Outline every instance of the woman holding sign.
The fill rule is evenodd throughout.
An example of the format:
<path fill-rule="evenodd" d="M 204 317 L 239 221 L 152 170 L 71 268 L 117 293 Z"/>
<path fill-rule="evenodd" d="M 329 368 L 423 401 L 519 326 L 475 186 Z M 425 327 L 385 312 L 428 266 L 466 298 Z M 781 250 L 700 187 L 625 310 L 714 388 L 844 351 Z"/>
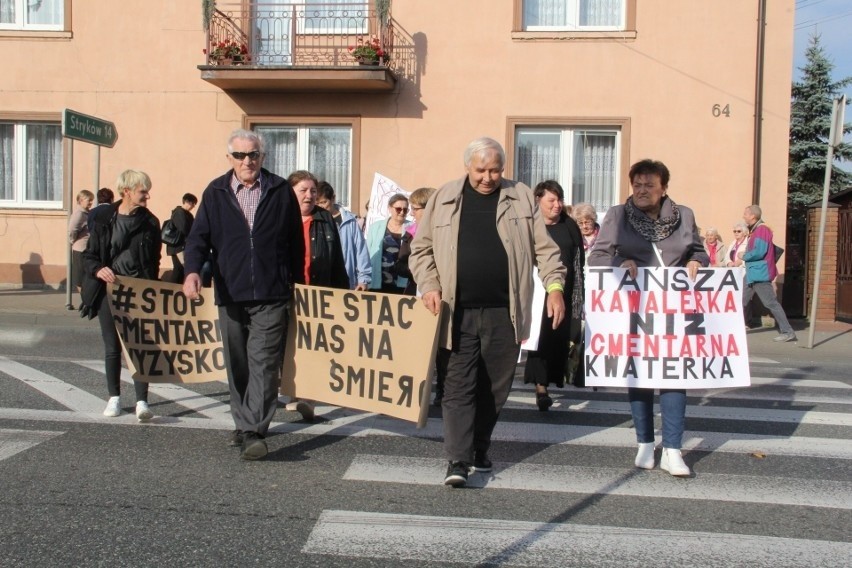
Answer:
<path fill-rule="evenodd" d="M 686 267 L 690 277 L 694 279 L 699 268 L 709 264 L 709 258 L 701 241 L 692 210 L 675 203 L 667 194 L 670 172 L 662 162 L 645 159 L 631 166 L 629 176 L 632 192 L 624 205 L 615 206 L 607 211 L 595 246 L 587 261 L 590 266 L 612 266 L 626 269 L 634 279 L 639 267 Z M 659 467 L 676 476 L 689 476 L 691 472 L 684 462 L 680 451 L 685 422 L 686 392 L 680 389 L 661 389 L 659 397 L 662 417 L 663 449 Z M 638 444 L 638 450 L 635 460 L 636 468 L 651 469 L 655 466 L 654 452 L 653 389 L 629 388 L 628 393 Z"/>
<path fill-rule="evenodd" d="M 576 338 L 579 334 L 579 321 L 583 300 L 583 271 L 585 254 L 582 245 L 583 240 L 579 226 L 564 210 L 564 190 L 555 180 L 546 180 L 535 186 L 534 194 L 548 233 L 560 248 L 560 260 L 567 270 L 563 296 L 566 307 L 570 306 L 571 312 L 567 311 L 561 324 L 554 328 L 552 318 L 547 318 L 547 310 L 544 306 L 537 350 L 528 352 L 523 382 L 535 384 L 537 405 L 540 411 L 547 411 L 553 402 L 546 387 L 551 383 L 560 388 L 564 387 L 566 366 L 569 353 L 569 343 L 572 339 L 572 327 Z"/>
<path fill-rule="evenodd" d="M 120 392 L 121 346 L 109 305 L 110 295 L 106 290 L 106 284 L 115 282 L 115 276 L 127 276 L 152 280 L 158 280 L 161 255 L 160 222 L 147 208 L 151 183 L 149 176 L 142 171 L 128 170 L 119 175 L 116 186 L 121 199 L 117 205 L 104 208 L 95 214 L 92 232 L 86 249 L 83 254 L 84 276 L 82 295 L 81 316 L 91 318 L 98 316 L 105 348 L 105 371 L 110 398 L 103 414 L 109 418 L 121 415 Z M 147 404 L 148 382 L 134 381 L 136 397 L 136 415 L 139 421 L 146 421 L 154 417 Z"/>

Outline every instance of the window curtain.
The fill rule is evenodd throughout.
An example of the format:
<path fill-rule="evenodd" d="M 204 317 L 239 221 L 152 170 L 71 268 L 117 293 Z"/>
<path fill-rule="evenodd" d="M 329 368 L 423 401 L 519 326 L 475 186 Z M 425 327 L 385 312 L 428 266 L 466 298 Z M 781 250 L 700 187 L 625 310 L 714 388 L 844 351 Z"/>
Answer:
<path fill-rule="evenodd" d="M 532 131 L 518 131 L 517 138 L 515 179 L 533 187 L 539 182 L 549 179 L 559 180 L 561 156 L 561 131 L 538 132 Z"/>
<path fill-rule="evenodd" d="M 63 21 L 64 0 L 27 0 L 27 24 L 46 25 L 61 25 Z"/>
<path fill-rule="evenodd" d="M 0 23 L 5 24 L 15 24 L 15 0 L 0 0 Z"/>
<path fill-rule="evenodd" d="M 622 17 L 624 0 L 580 0 L 579 26 L 605 26 L 607 27 L 620 26 L 622 22 Z"/>
<path fill-rule="evenodd" d="M 62 201 L 62 139 L 60 126 L 31 124 L 26 126 L 26 169 L 27 167 L 25 197 L 26 201 Z"/>
<path fill-rule="evenodd" d="M 336 127 L 332 128 L 320 127 L 312 127 L 309 132 L 309 147 L 308 166 L 311 172 L 320 180 L 326 181 L 334 188 L 337 202 L 347 207 L 350 205 L 350 173 L 351 151 L 351 129 Z"/>
<path fill-rule="evenodd" d="M 15 199 L 14 190 L 14 174 L 13 170 L 14 164 L 14 124 L 0 124 L 0 200 L 11 200 Z"/>
<path fill-rule="evenodd" d="M 254 62 L 260 65 L 292 65 L 291 37 L 293 12 L 287 2 L 280 0 L 255 0 L 253 5 L 255 30 Z"/>
<path fill-rule="evenodd" d="M 263 164 L 264 168 L 286 179 L 294 171 L 298 169 L 297 164 L 297 128 L 257 127 L 256 132 L 264 138 L 266 155 Z"/>
<path fill-rule="evenodd" d="M 524 23 L 525 27 L 543 27 L 547 26 L 558 27 L 563 27 L 568 24 L 567 9 L 567 3 L 571 0 L 524 0 Z"/>
<path fill-rule="evenodd" d="M 616 136 L 611 134 L 590 133 L 577 130 L 574 134 L 573 178 L 573 189 L 574 203 L 583 202 L 591 203 L 599 213 L 604 212 L 614 203 L 617 173 L 616 144 Z"/>

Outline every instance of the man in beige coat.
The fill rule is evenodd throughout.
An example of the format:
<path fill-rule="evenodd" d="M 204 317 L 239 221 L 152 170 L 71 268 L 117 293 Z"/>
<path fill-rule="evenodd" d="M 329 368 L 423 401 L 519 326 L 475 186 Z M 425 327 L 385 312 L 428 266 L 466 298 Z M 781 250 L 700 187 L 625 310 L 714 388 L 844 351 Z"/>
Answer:
<path fill-rule="evenodd" d="M 444 483 L 454 487 L 465 486 L 470 471 L 490 471 L 492 465 L 487 456 L 492 432 L 511 388 L 521 342 L 530 334 L 534 265 L 547 290 L 547 310 L 556 328 L 565 314 L 562 292 L 566 271 L 559 260 L 559 249 L 549 236 L 530 187 L 502 177 L 505 155 L 499 143 L 489 137 L 472 141 L 465 152 L 464 161 L 467 175 L 444 186 L 430 199 L 412 245 L 409 265 L 426 307 L 434 314 L 442 313 L 439 357 L 444 357 L 447 369 L 443 401 L 444 445 L 449 464 Z"/>

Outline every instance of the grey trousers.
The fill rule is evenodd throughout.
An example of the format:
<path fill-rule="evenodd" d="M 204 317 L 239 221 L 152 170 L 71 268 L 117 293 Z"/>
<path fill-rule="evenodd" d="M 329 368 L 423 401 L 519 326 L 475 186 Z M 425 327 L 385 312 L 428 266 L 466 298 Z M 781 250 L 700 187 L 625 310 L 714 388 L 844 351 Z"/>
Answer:
<path fill-rule="evenodd" d="M 288 306 L 285 301 L 236 303 L 219 307 L 219 317 L 224 346 L 225 360 L 229 384 L 231 413 L 237 430 L 265 435 L 273 418 L 276 408 L 280 369 L 283 358 L 287 326 Z"/>
<path fill-rule="evenodd" d="M 794 333 L 794 331 L 789 323 L 783 308 L 778 301 L 773 287 L 770 282 L 757 282 L 752 284 L 748 284 L 745 290 L 745 303 L 750 304 L 755 292 L 765 308 L 769 310 L 777 324 L 781 334 Z"/>
<path fill-rule="evenodd" d="M 473 451 L 487 451 L 490 446 L 491 436 L 500 412 L 508 397 L 513 381 L 520 345 L 516 342 L 515 335 L 508 308 L 458 308 L 454 314 L 453 350 L 439 350 L 438 356 L 446 359 L 446 373 L 442 406 L 445 455 L 449 461 L 473 462 Z"/>

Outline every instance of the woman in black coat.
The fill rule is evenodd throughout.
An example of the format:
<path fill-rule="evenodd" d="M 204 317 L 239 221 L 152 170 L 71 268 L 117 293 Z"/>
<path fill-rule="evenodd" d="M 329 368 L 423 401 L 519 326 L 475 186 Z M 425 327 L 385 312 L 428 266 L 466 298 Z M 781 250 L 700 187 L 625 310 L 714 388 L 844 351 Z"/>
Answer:
<path fill-rule="evenodd" d="M 151 280 L 158 280 L 161 254 L 160 222 L 147 208 L 151 183 L 149 176 L 142 171 L 128 170 L 119 175 L 116 188 L 122 200 L 97 212 L 93 221 L 93 229 L 86 249 L 83 254 L 84 275 L 82 295 L 81 315 L 90 318 L 98 316 L 105 348 L 105 370 L 110 401 L 104 411 L 104 416 L 113 417 L 121 415 L 120 392 L 121 346 L 110 310 L 106 284 L 114 282 L 116 276 L 126 276 Z M 153 416 L 147 404 L 148 383 L 135 381 L 136 405 L 136 416 L 141 421 L 150 420 Z"/>
<path fill-rule="evenodd" d="M 537 407 L 544 412 L 554 403 L 547 390 L 548 385 L 564 386 L 566 366 L 569 353 L 569 341 L 579 339 L 571 334 L 579 335 L 579 322 L 583 300 L 583 278 L 584 256 L 582 237 L 577 223 L 564 212 L 564 191 L 556 181 L 548 180 L 540 183 L 535 187 L 534 193 L 549 234 L 560 248 L 560 259 L 567 270 L 566 280 L 563 293 L 566 315 L 560 326 L 553 330 L 552 322 L 545 311 L 543 315 L 537 351 L 528 351 L 523 382 L 535 384 Z"/>

